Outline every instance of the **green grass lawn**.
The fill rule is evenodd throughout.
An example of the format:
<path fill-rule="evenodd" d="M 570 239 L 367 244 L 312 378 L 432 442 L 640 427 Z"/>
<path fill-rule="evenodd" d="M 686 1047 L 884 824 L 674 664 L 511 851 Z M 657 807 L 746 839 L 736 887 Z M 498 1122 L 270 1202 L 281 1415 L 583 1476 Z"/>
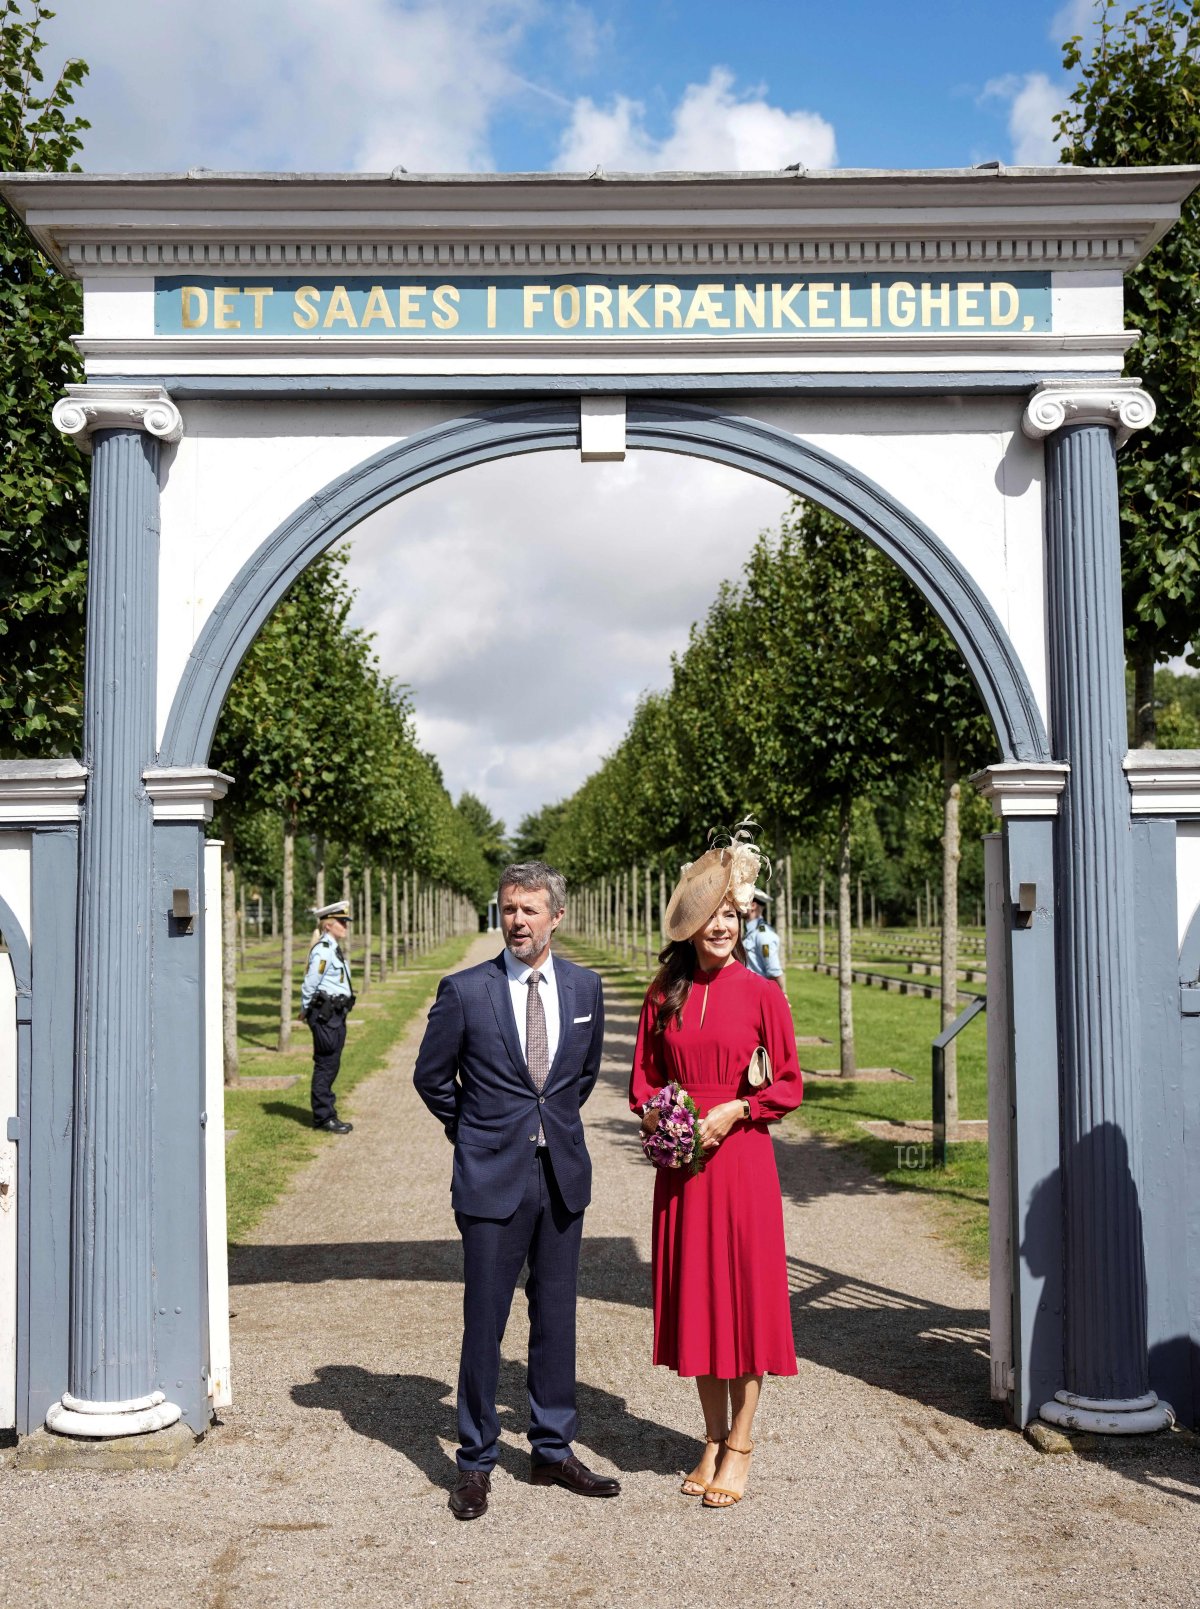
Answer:
<path fill-rule="evenodd" d="M 947 1167 L 935 1170 L 930 1153 L 897 1153 L 896 1143 L 871 1137 L 860 1126 L 864 1120 L 902 1121 L 932 1118 L 931 1042 L 940 1030 L 940 1002 L 856 984 L 853 993 L 857 1061 L 860 1068 L 892 1067 L 909 1076 L 910 1081 L 884 1082 L 807 1080 L 802 1108 L 785 1120 L 846 1146 L 874 1173 L 897 1189 L 922 1192 L 937 1200 L 946 1236 L 976 1273 L 986 1271 L 988 1255 L 987 1142 L 966 1141 L 949 1144 Z M 788 968 L 788 995 L 798 1036 L 821 1036 L 831 1043 L 799 1047 L 802 1068 L 838 1072 L 838 987 L 836 979 L 801 968 Z M 979 1016 L 965 1028 L 957 1039 L 960 1116 L 964 1119 L 987 1118 L 985 1016 Z M 651 975 L 644 967 L 569 939 L 571 954 L 583 964 L 603 968 L 609 988 L 620 989 L 641 1000 Z"/>
<path fill-rule="evenodd" d="M 851 1147 L 873 1172 L 898 1189 L 917 1190 L 940 1199 L 947 1235 L 975 1271 L 986 1270 L 988 1254 L 987 1142 L 969 1141 L 949 1144 L 947 1167 L 935 1170 L 928 1155 L 897 1153 L 896 1143 L 871 1137 L 858 1126 L 865 1120 L 901 1121 L 932 1118 L 931 1042 L 940 1030 L 940 1001 L 888 993 L 864 986 L 854 986 L 853 998 L 857 1059 L 859 1067 L 893 1067 L 910 1076 L 913 1082 L 807 1081 L 802 1108 L 789 1120 Z M 829 1046 L 801 1046 L 801 1065 L 812 1070 L 838 1070 L 837 980 L 800 969 L 788 969 L 788 993 L 798 1034 L 828 1037 Z M 983 1014 L 970 1023 L 957 1038 L 960 1117 L 967 1119 L 987 1117 L 986 1024 Z"/>
<path fill-rule="evenodd" d="M 285 1053 L 276 1052 L 280 969 L 277 943 L 266 941 L 248 947 L 247 965 L 238 978 L 238 1024 L 241 1055 L 240 1078 L 297 1074 L 297 1083 L 286 1089 L 233 1088 L 225 1090 L 226 1164 L 229 1240 L 235 1243 L 249 1231 L 278 1197 L 296 1168 L 309 1159 L 320 1145 L 344 1143 L 339 1137 L 317 1133 L 312 1126 L 309 1091 L 312 1056 L 310 1032 L 301 1021 L 293 1029 L 293 1048 Z M 352 1014 L 336 1088 L 340 1113 L 353 1117 L 353 1086 L 383 1065 L 388 1053 L 433 995 L 439 974 L 462 958 L 475 936 L 470 934 L 455 938 L 419 960 L 412 971 L 392 973 L 384 983 L 374 983 Z M 299 942 L 295 997 L 297 1010 L 304 945 Z"/>

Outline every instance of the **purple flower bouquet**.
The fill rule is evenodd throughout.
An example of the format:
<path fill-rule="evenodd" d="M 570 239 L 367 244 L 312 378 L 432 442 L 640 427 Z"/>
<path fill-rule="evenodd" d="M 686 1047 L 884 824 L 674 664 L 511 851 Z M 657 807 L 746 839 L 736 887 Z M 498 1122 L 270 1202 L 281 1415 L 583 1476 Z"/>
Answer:
<path fill-rule="evenodd" d="M 687 1167 L 692 1174 L 702 1170 L 704 1159 L 699 1132 L 700 1115 L 694 1101 L 678 1083 L 670 1082 L 647 1103 L 646 1112 L 659 1111 L 659 1124 L 650 1132 L 643 1131 L 641 1137 L 642 1150 L 650 1162 L 660 1168 Z"/>

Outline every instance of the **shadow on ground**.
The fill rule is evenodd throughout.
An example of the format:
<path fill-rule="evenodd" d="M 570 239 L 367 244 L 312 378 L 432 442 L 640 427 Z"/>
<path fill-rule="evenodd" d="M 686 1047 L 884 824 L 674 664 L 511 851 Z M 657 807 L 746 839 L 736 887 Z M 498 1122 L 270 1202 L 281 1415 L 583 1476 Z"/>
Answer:
<path fill-rule="evenodd" d="M 230 1286 L 284 1283 L 303 1284 L 350 1280 L 457 1283 L 462 1279 L 462 1243 L 457 1240 L 390 1241 L 273 1245 L 235 1245 L 230 1248 Z M 581 1298 L 643 1308 L 651 1306 L 650 1268 L 640 1257 L 631 1237 L 588 1236 L 584 1242 L 578 1290 Z"/>
<path fill-rule="evenodd" d="M 457 1472 L 452 1450 L 458 1443 L 454 1404 L 455 1388 L 449 1382 L 418 1374 L 381 1375 L 354 1365 L 331 1364 L 317 1368 L 313 1381 L 294 1385 L 290 1396 L 299 1407 L 340 1413 L 347 1426 L 356 1433 L 380 1441 L 406 1458 L 438 1486 L 450 1486 Z M 647 1471 L 667 1475 L 691 1468 L 698 1455 L 700 1442 L 630 1412 L 624 1398 L 581 1381 L 577 1387 L 581 1442 L 622 1471 Z M 502 1431 L 523 1435 L 528 1423 L 525 1368 L 506 1359 L 502 1364 L 497 1403 Z M 498 1466 L 519 1481 L 528 1478 L 529 1459 L 503 1440 L 498 1449 Z"/>

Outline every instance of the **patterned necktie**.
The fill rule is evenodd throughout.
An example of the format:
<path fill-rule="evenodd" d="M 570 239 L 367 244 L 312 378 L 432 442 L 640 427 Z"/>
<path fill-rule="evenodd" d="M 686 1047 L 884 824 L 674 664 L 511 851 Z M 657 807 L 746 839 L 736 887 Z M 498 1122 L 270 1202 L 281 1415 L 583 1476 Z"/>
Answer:
<path fill-rule="evenodd" d="M 540 995 L 541 973 L 534 968 L 527 977 L 526 1050 L 527 1065 L 532 1082 L 540 1095 L 548 1078 L 549 1068 L 548 1038 L 544 1007 Z M 544 1145 L 546 1139 L 539 1117 L 538 1145 Z"/>

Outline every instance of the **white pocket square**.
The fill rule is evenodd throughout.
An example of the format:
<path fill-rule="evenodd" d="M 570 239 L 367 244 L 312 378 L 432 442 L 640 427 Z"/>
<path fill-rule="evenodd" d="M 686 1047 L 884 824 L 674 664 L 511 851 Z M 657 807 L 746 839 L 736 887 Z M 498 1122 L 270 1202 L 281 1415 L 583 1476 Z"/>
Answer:
<path fill-rule="evenodd" d="M 586 1014 L 588 1015 L 575 1017 L 572 1021 L 576 1024 L 585 1023 L 592 1020 L 592 1014 Z"/>

